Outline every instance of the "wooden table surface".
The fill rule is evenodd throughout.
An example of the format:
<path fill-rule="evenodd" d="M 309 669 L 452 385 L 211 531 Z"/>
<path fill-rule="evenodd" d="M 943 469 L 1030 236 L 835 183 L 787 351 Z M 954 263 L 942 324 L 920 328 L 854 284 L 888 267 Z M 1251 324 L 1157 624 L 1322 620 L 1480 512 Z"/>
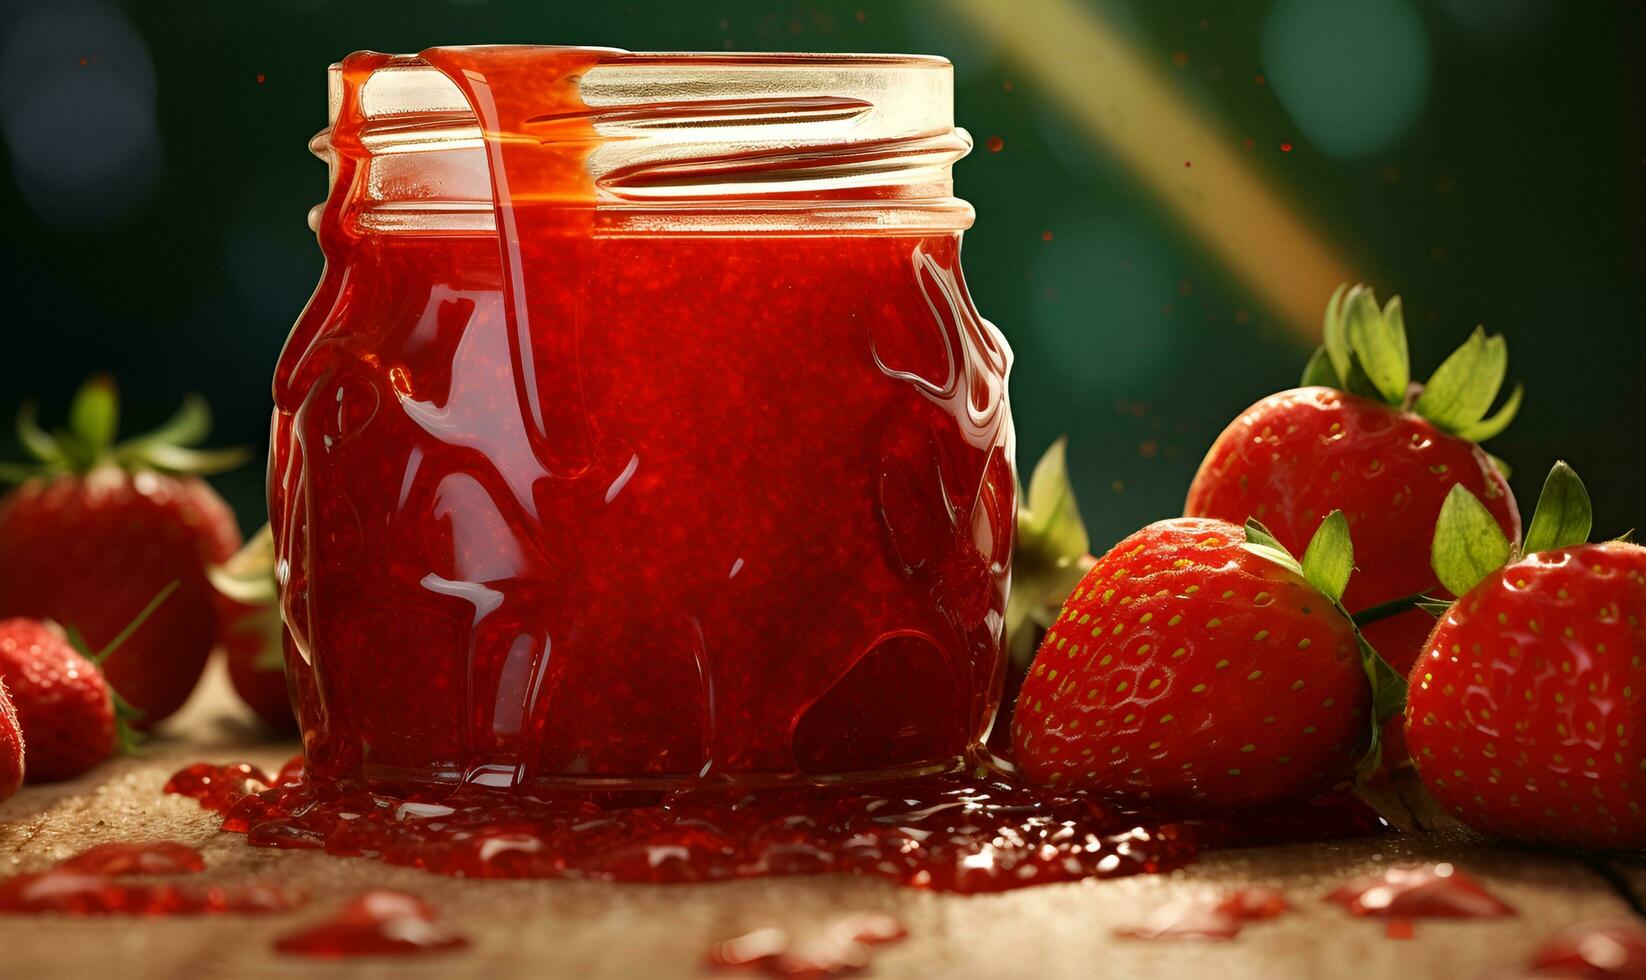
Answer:
<path fill-rule="evenodd" d="M 1561 926 L 1588 921 L 1635 921 L 1646 890 L 1646 859 L 1638 855 L 1597 860 L 1482 844 L 1454 832 L 1428 832 L 1325 844 L 1211 852 L 1187 869 L 1172 874 L 1032 887 L 1002 894 L 965 897 L 925 893 L 874 881 L 835 877 L 770 879 L 710 885 L 655 886 L 546 881 L 466 881 L 316 852 L 255 849 L 218 830 L 219 818 L 160 790 L 169 774 L 188 762 L 246 760 L 272 768 L 296 753 L 295 745 L 260 742 L 215 669 L 184 713 L 137 757 L 113 761 L 75 783 L 26 789 L 0 807 L 0 874 L 38 870 L 89 845 L 103 841 L 169 838 L 200 847 L 211 875 L 228 881 L 260 876 L 294 882 L 313 896 L 306 908 L 278 916 L 161 919 L 0 917 L 0 978 L 66 977 L 359 976 L 705 977 L 704 954 L 710 942 L 773 924 L 802 935 L 847 912 L 873 910 L 891 912 L 907 925 L 908 939 L 878 949 L 868 974 L 880 977 L 1010 978 L 1215 976 L 1220 979 L 1303 977 L 1476 978 L 1511 974 L 1543 938 Z M 392 887 L 423 896 L 473 940 L 469 950 L 457 954 L 330 964 L 275 955 L 271 939 L 326 914 L 344 899 L 367 887 Z M 1451 922 L 1420 919 L 1411 940 L 1388 939 L 1378 919 L 1356 919 L 1321 896 L 1355 872 L 1440 860 L 1465 868 L 1521 913 L 1517 918 Z M 1252 924 L 1234 941 L 1116 939 L 1115 928 L 1140 923 L 1150 911 L 1175 899 L 1252 883 L 1281 889 L 1293 908 L 1275 921 Z"/>

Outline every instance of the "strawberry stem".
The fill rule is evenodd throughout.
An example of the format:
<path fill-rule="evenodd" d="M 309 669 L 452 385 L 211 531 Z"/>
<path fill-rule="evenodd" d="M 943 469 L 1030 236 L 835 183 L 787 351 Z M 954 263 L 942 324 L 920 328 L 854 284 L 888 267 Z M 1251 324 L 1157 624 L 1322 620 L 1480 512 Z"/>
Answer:
<path fill-rule="evenodd" d="M 174 580 L 156 594 L 143 609 L 115 637 L 90 659 L 99 666 L 142 626 L 152 615 L 180 585 L 180 581 Z"/>
<path fill-rule="evenodd" d="M 1373 606 L 1352 615 L 1351 619 L 1357 627 L 1362 627 L 1403 613 L 1418 607 L 1420 603 L 1428 600 L 1427 592 L 1432 590 L 1425 590 Z"/>

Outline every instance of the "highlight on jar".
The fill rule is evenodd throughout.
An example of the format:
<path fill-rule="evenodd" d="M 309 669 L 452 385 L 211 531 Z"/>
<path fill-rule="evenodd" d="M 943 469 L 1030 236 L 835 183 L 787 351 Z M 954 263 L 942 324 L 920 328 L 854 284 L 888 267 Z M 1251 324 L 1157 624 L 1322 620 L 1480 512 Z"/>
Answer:
<path fill-rule="evenodd" d="M 1546 203 L 1506 176 L 1487 129 L 1436 139 L 1444 103 L 1496 113 L 1473 87 L 1487 33 L 1461 15 L 1286 0 L 1238 15 L 1167 3 L 1133 17 L 1061 0 L 787 11 L 736 0 L 723 18 L 644 30 L 614 10 L 563 11 L 570 35 L 690 39 L 698 51 L 531 44 L 453 45 L 315 63 L 306 43 L 230 85 L 157 42 L 172 15 L 91 4 L 0 19 L 0 121 L 26 226 L 7 242 L 35 279 L 19 288 L 21 367 L 0 365 L 0 403 L 16 420 L 0 472 L 0 838 L 17 856 L 0 878 L 0 974 L 85 975 L 148 954 L 166 975 L 209 961 L 225 976 L 308 962 L 432 956 L 458 974 L 533 975 L 539 939 L 600 976 L 751 970 L 772 975 L 1073 975 L 1098 947 L 1120 973 L 1199 973 L 1225 948 L 1232 973 L 1628 975 L 1646 946 L 1636 857 L 1646 846 L 1646 551 L 1630 535 L 1645 352 L 1627 317 L 1646 285 L 1618 273 L 1616 214 L 1640 216 L 1615 160 L 1539 162 L 1594 198 Z M 503 38 L 544 34 L 522 5 L 401 13 L 454 38 L 493 17 Z M 1564 102 L 1544 120 L 1519 81 L 1503 81 L 1528 132 L 1615 123 L 1616 105 Z M 356 10 L 258 14 L 308 41 L 368 36 Z M 969 917 L 1075 882 L 1006 945 Z M 1520 270 L 1529 233 L 1572 291 L 1555 348 L 1543 275 Z M 54 957 L 23 917 L 48 915 L 85 941 Z M 218 917 L 187 938 L 154 919 Z M 1587 373 L 1584 400 L 1560 399 L 1576 363 Z M 230 49 L 208 17 L 196 51 Z M 1600 15 L 1545 11 L 1572 33 Z M 102 164 L 66 150 L 93 133 Z"/>

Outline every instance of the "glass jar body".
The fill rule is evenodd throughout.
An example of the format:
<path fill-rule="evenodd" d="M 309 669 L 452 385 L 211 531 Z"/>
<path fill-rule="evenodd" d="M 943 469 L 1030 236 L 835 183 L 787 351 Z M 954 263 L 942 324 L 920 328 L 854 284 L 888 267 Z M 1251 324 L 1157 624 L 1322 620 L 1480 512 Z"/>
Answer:
<path fill-rule="evenodd" d="M 576 269 L 540 262 L 524 288 L 556 293 L 569 319 L 511 329 L 496 238 L 403 234 L 367 236 L 328 260 L 327 280 L 288 344 L 277 374 L 271 497 L 292 646 L 288 656 L 311 776 L 322 784 L 464 782 L 517 787 L 570 779 L 636 784 L 704 779 L 847 778 L 950 766 L 987 733 L 1003 673 L 1001 629 L 1013 530 L 1012 430 L 1004 391 L 1010 351 L 965 295 L 957 232 L 923 235 L 595 236 L 581 246 Z"/>

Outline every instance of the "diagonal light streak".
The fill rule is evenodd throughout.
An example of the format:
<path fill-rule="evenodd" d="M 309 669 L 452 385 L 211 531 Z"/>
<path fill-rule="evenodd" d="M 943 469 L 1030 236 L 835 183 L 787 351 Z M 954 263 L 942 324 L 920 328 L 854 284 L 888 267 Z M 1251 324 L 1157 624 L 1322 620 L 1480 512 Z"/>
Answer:
<path fill-rule="evenodd" d="M 1339 283 L 1355 281 L 1353 268 L 1236 149 L 1238 143 L 1177 92 L 1162 70 L 1137 52 L 1095 12 L 1072 0 L 948 0 L 950 7 L 977 32 L 1014 59 L 1086 133 L 1116 155 L 1191 233 L 1304 338 L 1318 338 L 1325 303 Z"/>

